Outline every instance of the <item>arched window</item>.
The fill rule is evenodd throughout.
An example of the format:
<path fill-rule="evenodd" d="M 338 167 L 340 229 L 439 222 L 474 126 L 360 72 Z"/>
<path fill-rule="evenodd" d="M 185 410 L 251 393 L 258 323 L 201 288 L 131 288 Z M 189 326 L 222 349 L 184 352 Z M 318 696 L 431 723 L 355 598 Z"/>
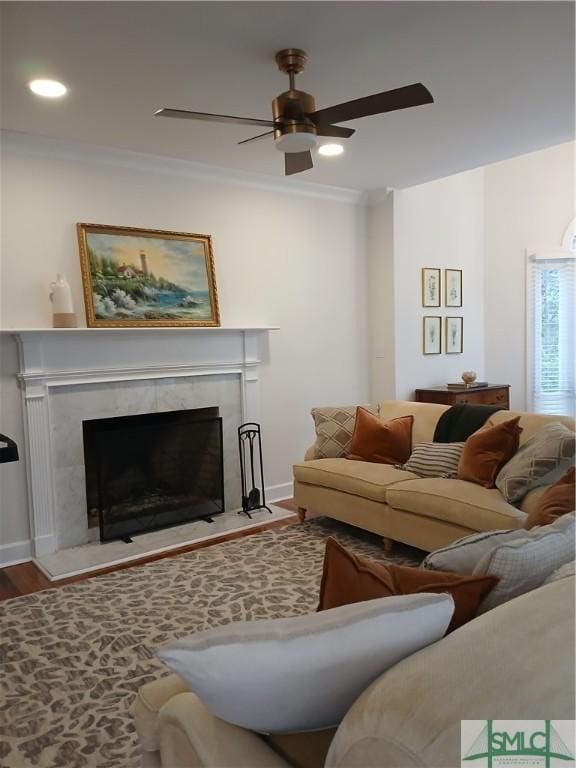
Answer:
<path fill-rule="evenodd" d="M 527 346 L 528 376 L 527 385 L 530 410 L 540 413 L 554 413 L 574 416 L 576 411 L 575 341 L 574 336 L 575 321 L 576 253 L 576 218 L 566 230 L 562 242 L 562 249 L 554 252 L 532 254 L 528 256 L 527 278 L 528 297 L 527 306 Z"/>

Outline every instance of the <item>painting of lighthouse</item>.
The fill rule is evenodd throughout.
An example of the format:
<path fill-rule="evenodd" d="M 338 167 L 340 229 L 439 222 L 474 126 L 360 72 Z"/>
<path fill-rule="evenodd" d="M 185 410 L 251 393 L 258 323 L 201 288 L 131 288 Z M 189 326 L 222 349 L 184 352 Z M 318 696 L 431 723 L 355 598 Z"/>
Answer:
<path fill-rule="evenodd" d="M 88 327 L 195 326 L 219 326 L 219 316 L 211 240 L 211 236 L 80 223 L 77 227 Z"/>

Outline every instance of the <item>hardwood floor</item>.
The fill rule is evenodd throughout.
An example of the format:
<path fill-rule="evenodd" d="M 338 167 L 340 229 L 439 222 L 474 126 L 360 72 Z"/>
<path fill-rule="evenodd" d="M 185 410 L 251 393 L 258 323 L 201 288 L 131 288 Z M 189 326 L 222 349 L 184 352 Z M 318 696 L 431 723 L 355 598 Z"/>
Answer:
<path fill-rule="evenodd" d="M 297 515 L 297 507 L 291 499 L 275 502 L 275 506 L 294 512 L 294 516 L 263 524 L 245 531 L 237 531 L 222 535 L 207 542 L 200 542 L 192 544 L 167 552 L 146 556 L 138 560 L 101 569 L 90 573 L 52 582 L 45 575 L 33 562 L 29 562 L 0 569 L 0 602 L 39 591 L 89 579 L 103 574 L 138 566 L 143 564 L 193 551 L 220 543 L 244 537 L 266 530 L 299 523 Z"/>

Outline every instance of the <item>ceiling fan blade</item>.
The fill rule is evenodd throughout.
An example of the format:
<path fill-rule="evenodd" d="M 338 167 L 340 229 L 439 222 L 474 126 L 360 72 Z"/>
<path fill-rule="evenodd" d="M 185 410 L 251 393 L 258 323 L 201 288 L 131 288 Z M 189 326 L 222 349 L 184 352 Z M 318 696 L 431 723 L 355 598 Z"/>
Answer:
<path fill-rule="evenodd" d="M 155 116 L 205 121 L 258 126 L 264 126 L 273 128 L 275 124 L 273 121 L 233 116 L 190 111 L 177 109 L 163 108 L 155 111 Z"/>
<path fill-rule="evenodd" d="M 317 135 L 326 137 L 345 138 L 349 138 L 355 133 L 355 129 L 352 129 L 340 126 L 322 124 L 317 126 Z"/>
<path fill-rule="evenodd" d="M 411 85 L 354 100 L 317 111 L 309 116 L 318 125 L 338 123 L 373 115 L 407 108 L 433 102 L 433 97 L 425 86 L 419 82 Z"/>
<path fill-rule="evenodd" d="M 245 144 L 262 139 L 263 138 L 273 135 L 274 131 L 272 130 L 273 131 L 268 131 L 245 140 L 238 142 L 239 145 Z"/>
<path fill-rule="evenodd" d="M 285 176 L 296 174 L 312 168 L 313 166 L 312 156 L 310 151 L 304 151 L 306 152 L 292 153 L 285 153 Z"/>

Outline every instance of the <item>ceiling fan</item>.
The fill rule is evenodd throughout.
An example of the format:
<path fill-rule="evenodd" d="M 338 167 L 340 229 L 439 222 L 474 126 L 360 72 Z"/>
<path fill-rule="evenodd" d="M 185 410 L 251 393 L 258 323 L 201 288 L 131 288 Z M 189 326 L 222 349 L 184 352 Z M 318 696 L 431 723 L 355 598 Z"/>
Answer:
<path fill-rule="evenodd" d="M 310 150 L 317 144 L 317 137 L 349 138 L 355 133 L 354 129 L 343 127 L 335 124 L 364 117 L 421 105 L 433 102 L 433 97 L 423 84 L 418 83 L 387 91 L 322 109 L 316 110 L 314 98 L 309 94 L 295 88 L 295 76 L 304 70 L 308 58 L 305 51 L 291 48 L 279 51 L 275 57 L 279 69 L 289 76 L 289 89 L 274 99 L 272 103 L 273 120 L 265 120 L 166 108 L 158 109 L 156 116 L 258 126 L 270 130 L 238 143 L 244 144 L 273 135 L 276 148 L 285 153 L 285 176 L 299 173 L 314 167 Z"/>

